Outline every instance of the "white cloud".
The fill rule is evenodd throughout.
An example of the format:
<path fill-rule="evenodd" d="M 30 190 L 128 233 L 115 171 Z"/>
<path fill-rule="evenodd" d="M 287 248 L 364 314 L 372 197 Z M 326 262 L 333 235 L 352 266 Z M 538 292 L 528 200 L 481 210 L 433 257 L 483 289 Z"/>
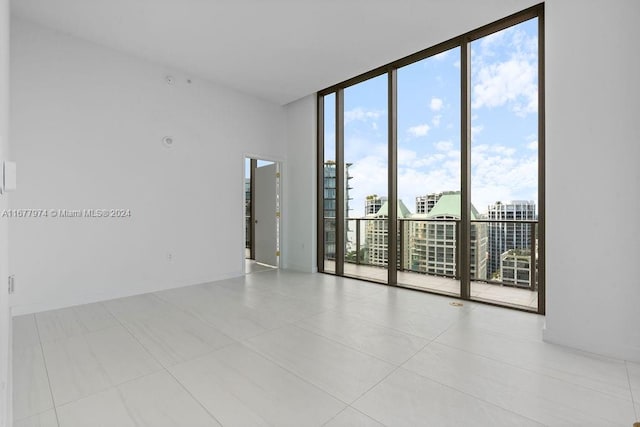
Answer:
<path fill-rule="evenodd" d="M 502 146 L 491 146 L 483 144 L 472 147 L 471 160 L 472 172 L 471 181 L 472 185 L 471 194 L 473 204 L 481 212 L 486 212 L 487 206 L 499 200 L 504 201 L 519 199 L 533 199 L 537 190 L 537 158 L 535 154 L 527 157 L 518 157 L 514 149 Z"/>
<path fill-rule="evenodd" d="M 348 163 L 364 157 L 372 155 L 381 156 L 386 159 L 387 153 L 387 145 L 381 143 L 377 144 L 366 138 L 350 137 L 345 140 L 345 158 Z"/>
<path fill-rule="evenodd" d="M 432 119 L 432 124 L 435 126 L 433 127 L 438 127 L 440 126 L 441 118 L 442 120 L 442 115 L 434 115 Z"/>
<path fill-rule="evenodd" d="M 472 164 L 471 189 L 471 196 L 474 206 L 481 212 L 486 212 L 487 206 L 498 200 L 535 199 L 537 188 L 537 155 L 527 150 L 525 156 L 511 148 L 499 145 L 477 144 L 472 147 L 471 160 Z M 415 196 L 433 192 L 460 189 L 460 150 L 450 141 L 440 141 L 435 144 L 436 153 L 422 156 L 415 151 L 403 148 L 398 149 L 398 188 L 399 196 L 411 211 L 415 211 Z M 351 166 L 350 195 L 353 199 L 350 203 L 351 215 L 355 217 L 363 215 L 364 199 L 368 194 L 386 195 L 387 187 L 387 158 L 386 147 L 382 145 L 375 145 L 361 158 Z"/>
<path fill-rule="evenodd" d="M 441 151 L 451 151 L 453 148 L 453 143 L 450 141 L 440 141 L 434 144 L 436 150 Z"/>
<path fill-rule="evenodd" d="M 366 110 L 360 107 L 347 111 L 345 111 L 344 116 L 344 120 L 345 124 L 350 122 L 357 121 L 363 121 L 376 120 L 380 118 L 384 113 L 380 111 L 376 111 Z"/>
<path fill-rule="evenodd" d="M 397 153 L 398 159 L 398 164 L 399 166 L 412 164 L 415 160 L 417 158 L 417 154 L 415 151 L 407 149 L 399 148 Z"/>
<path fill-rule="evenodd" d="M 414 126 L 409 128 L 408 131 L 409 134 L 415 137 L 422 137 L 427 135 L 431 127 L 427 124 L 422 124 L 420 125 Z"/>
<path fill-rule="evenodd" d="M 434 144 L 437 152 L 428 156 L 420 157 L 416 155 L 402 156 L 399 152 L 399 158 L 412 159 L 403 163 L 399 161 L 398 176 L 398 190 L 399 198 L 403 200 L 412 212 L 415 212 L 415 196 L 434 192 L 460 189 L 460 151 L 454 148 L 452 141 L 440 141 Z"/>
<path fill-rule="evenodd" d="M 516 151 L 515 149 L 511 147 L 507 147 L 500 145 L 492 145 L 489 150 L 491 152 L 510 157 L 514 155 Z"/>
<path fill-rule="evenodd" d="M 386 195 L 387 191 L 387 164 L 386 157 L 381 155 L 371 155 L 361 159 L 352 165 L 349 169 L 349 173 L 352 178 L 349 183 L 352 188 L 349 191 L 349 196 L 353 199 L 350 203 L 350 217 L 360 217 L 364 215 L 364 201 L 366 196 L 372 194 Z"/>
<path fill-rule="evenodd" d="M 510 103 L 513 111 L 518 115 L 523 116 L 529 113 L 536 113 L 538 108 L 537 71 L 535 64 L 522 60 L 512 59 L 508 61 L 489 65 L 479 70 L 476 83 L 473 87 L 473 108 L 490 107 L 495 107 Z"/>
<path fill-rule="evenodd" d="M 443 100 L 439 98 L 435 97 L 433 97 L 430 102 L 430 107 L 432 111 L 438 111 L 442 109 L 443 105 Z"/>
<path fill-rule="evenodd" d="M 443 60 L 447 58 L 449 54 L 450 51 L 448 50 L 443 52 L 442 52 L 431 57 L 432 58 L 436 60 Z"/>
<path fill-rule="evenodd" d="M 459 161 L 453 160 L 439 163 L 439 167 L 426 170 L 408 168 L 398 170 L 398 194 L 410 211 L 415 212 L 415 197 L 419 195 L 423 195 L 428 193 L 451 190 L 459 190 L 460 186 L 460 166 Z"/>
<path fill-rule="evenodd" d="M 475 137 L 476 136 L 481 133 L 484 128 L 484 126 L 482 125 L 471 126 L 471 136 L 472 142 Z"/>
<path fill-rule="evenodd" d="M 539 141 L 535 140 L 527 144 L 527 148 L 531 150 L 536 151 L 538 148 L 538 142 Z"/>
<path fill-rule="evenodd" d="M 484 107 L 490 108 L 508 105 L 515 114 L 522 117 L 538 111 L 537 60 L 537 36 L 528 37 L 523 31 L 508 29 L 483 38 L 478 49 L 473 53 L 472 82 L 472 107 L 476 109 Z M 496 60 L 494 48 L 499 46 L 512 52 L 508 59 Z"/>
<path fill-rule="evenodd" d="M 412 168 L 417 169 L 436 164 L 443 161 L 446 157 L 446 155 L 442 153 L 437 153 L 430 155 L 419 157 L 415 151 L 401 148 L 398 151 L 398 166 L 399 170 Z"/>
<path fill-rule="evenodd" d="M 481 54 L 485 56 L 494 56 L 494 46 L 504 43 L 506 36 L 510 34 L 514 30 L 511 28 L 507 28 L 507 29 L 496 32 L 483 37 L 480 41 Z"/>

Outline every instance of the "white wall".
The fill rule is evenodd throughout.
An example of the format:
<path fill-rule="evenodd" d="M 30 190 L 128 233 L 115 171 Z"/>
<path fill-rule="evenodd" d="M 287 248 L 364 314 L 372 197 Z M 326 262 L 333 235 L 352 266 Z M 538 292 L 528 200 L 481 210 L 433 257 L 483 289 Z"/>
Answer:
<path fill-rule="evenodd" d="M 11 83 L 12 151 L 18 166 L 18 189 L 11 201 L 11 208 L 52 209 L 130 208 L 132 218 L 118 219 L 61 218 L 15 219 L 10 222 L 10 269 L 16 276 L 16 292 L 12 300 L 14 315 L 213 280 L 243 274 L 243 188 L 241 184 L 245 152 L 268 158 L 285 157 L 285 109 L 198 79 L 197 78 L 19 20 L 12 21 Z M 166 149 L 160 140 L 167 135 L 174 137 L 174 148 Z M 166 75 L 174 76 L 174 85 L 167 84 Z"/>
<path fill-rule="evenodd" d="M 285 244 L 283 248 L 284 260 L 283 267 L 304 272 L 312 272 L 317 271 L 316 253 L 316 208 L 317 204 L 316 195 L 316 111 L 317 107 L 315 95 L 311 95 L 286 105 L 287 155 L 287 161 L 283 172 L 284 180 L 284 189 L 283 222 L 285 226 L 283 238 Z"/>
<path fill-rule="evenodd" d="M 636 35 L 640 6 L 637 0 L 614 1 L 600 0 L 551 0 L 546 2 L 546 37 L 547 177 L 547 308 L 545 340 L 598 353 L 640 362 L 640 275 L 637 268 L 640 258 L 640 131 L 638 120 L 640 114 L 640 60 Z"/>
<path fill-rule="evenodd" d="M 0 427 L 8 425 L 11 415 L 10 385 L 9 376 L 11 340 L 11 318 L 9 308 L 8 297 L 5 286 L 8 274 L 8 227 L 7 220 L 0 217 Z M 9 144 L 8 140 L 9 134 L 9 22 L 10 13 L 8 0 L 0 0 L 0 166 L 3 160 L 9 159 Z M 8 207 L 8 198 L 6 194 L 0 196 L 0 213 Z"/>

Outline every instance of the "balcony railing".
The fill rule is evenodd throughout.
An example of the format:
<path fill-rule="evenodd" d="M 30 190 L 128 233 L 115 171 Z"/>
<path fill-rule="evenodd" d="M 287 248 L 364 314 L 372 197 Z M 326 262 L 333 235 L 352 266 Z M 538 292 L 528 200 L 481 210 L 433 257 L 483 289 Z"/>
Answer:
<path fill-rule="evenodd" d="M 500 300 L 496 292 L 509 293 L 505 288 L 513 288 L 512 294 L 517 295 L 514 304 L 532 307 L 537 303 L 537 220 L 507 220 L 477 219 L 471 221 L 470 246 L 471 256 L 470 271 L 472 298 L 476 288 L 476 296 L 483 292 Z M 409 218 L 398 220 L 398 257 L 397 261 L 398 283 L 421 288 L 453 294 L 459 294 L 460 264 L 460 221 L 456 219 L 435 219 Z M 353 275 L 384 282 L 384 272 L 388 265 L 388 222 L 386 218 L 348 218 L 345 222 L 345 275 Z M 325 248 L 335 248 L 335 218 L 325 217 Z M 334 256 L 325 249 L 325 258 L 333 266 Z M 327 239 L 333 229 L 333 241 Z"/>

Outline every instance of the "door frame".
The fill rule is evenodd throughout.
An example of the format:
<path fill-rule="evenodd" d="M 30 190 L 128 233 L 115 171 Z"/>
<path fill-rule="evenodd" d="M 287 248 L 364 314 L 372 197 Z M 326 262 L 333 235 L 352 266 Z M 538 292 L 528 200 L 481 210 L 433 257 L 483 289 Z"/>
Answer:
<path fill-rule="evenodd" d="M 246 241 L 245 212 L 245 176 L 251 171 L 247 171 L 246 159 L 253 159 L 272 162 L 276 163 L 276 168 L 279 175 L 276 179 L 277 206 L 281 216 L 276 217 L 277 227 L 277 234 L 276 249 L 278 252 L 276 268 L 282 268 L 283 250 L 283 231 L 282 223 L 284 207 L 283 198 L 283 177 L 284 161 L 282 158 L 271 156 L 252 153 L 244 153 L 242 159 L 242 178 L 241 176 L 242 200 L 241 206 L 242 212 L 242 243 L 241 252 L 242 268 L 243 274 L 247 274 L 245 261 L 246 257 L 245 243 Z M 252 240 L 251 244 L 254 245 L 256 243 Z"/>

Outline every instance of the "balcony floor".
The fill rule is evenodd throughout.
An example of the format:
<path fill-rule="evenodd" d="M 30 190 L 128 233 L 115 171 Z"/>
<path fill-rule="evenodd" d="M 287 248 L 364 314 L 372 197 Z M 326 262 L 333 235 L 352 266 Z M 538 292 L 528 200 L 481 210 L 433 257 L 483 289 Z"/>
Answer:
<path fill-rule="evenodd" d="M 538 292 L 525 289 L 480 282 L 471 282 L 471 297 L 475 300 L 501 304 L 536 311 L 538 304 Z M 398 283 L 413 288 L 441 293 L 448 295 L 458 296 L 460 285 L 458 280 L 451 278 L 404 271 L 398 271 Z M 379 267 L 365 265 L 345 264 L 345 275 L 384 283 L 387 279 L 387 269 Z M 335 271 L 335 262 L 326 260 L 325 265 L 326 271 Z"/>

